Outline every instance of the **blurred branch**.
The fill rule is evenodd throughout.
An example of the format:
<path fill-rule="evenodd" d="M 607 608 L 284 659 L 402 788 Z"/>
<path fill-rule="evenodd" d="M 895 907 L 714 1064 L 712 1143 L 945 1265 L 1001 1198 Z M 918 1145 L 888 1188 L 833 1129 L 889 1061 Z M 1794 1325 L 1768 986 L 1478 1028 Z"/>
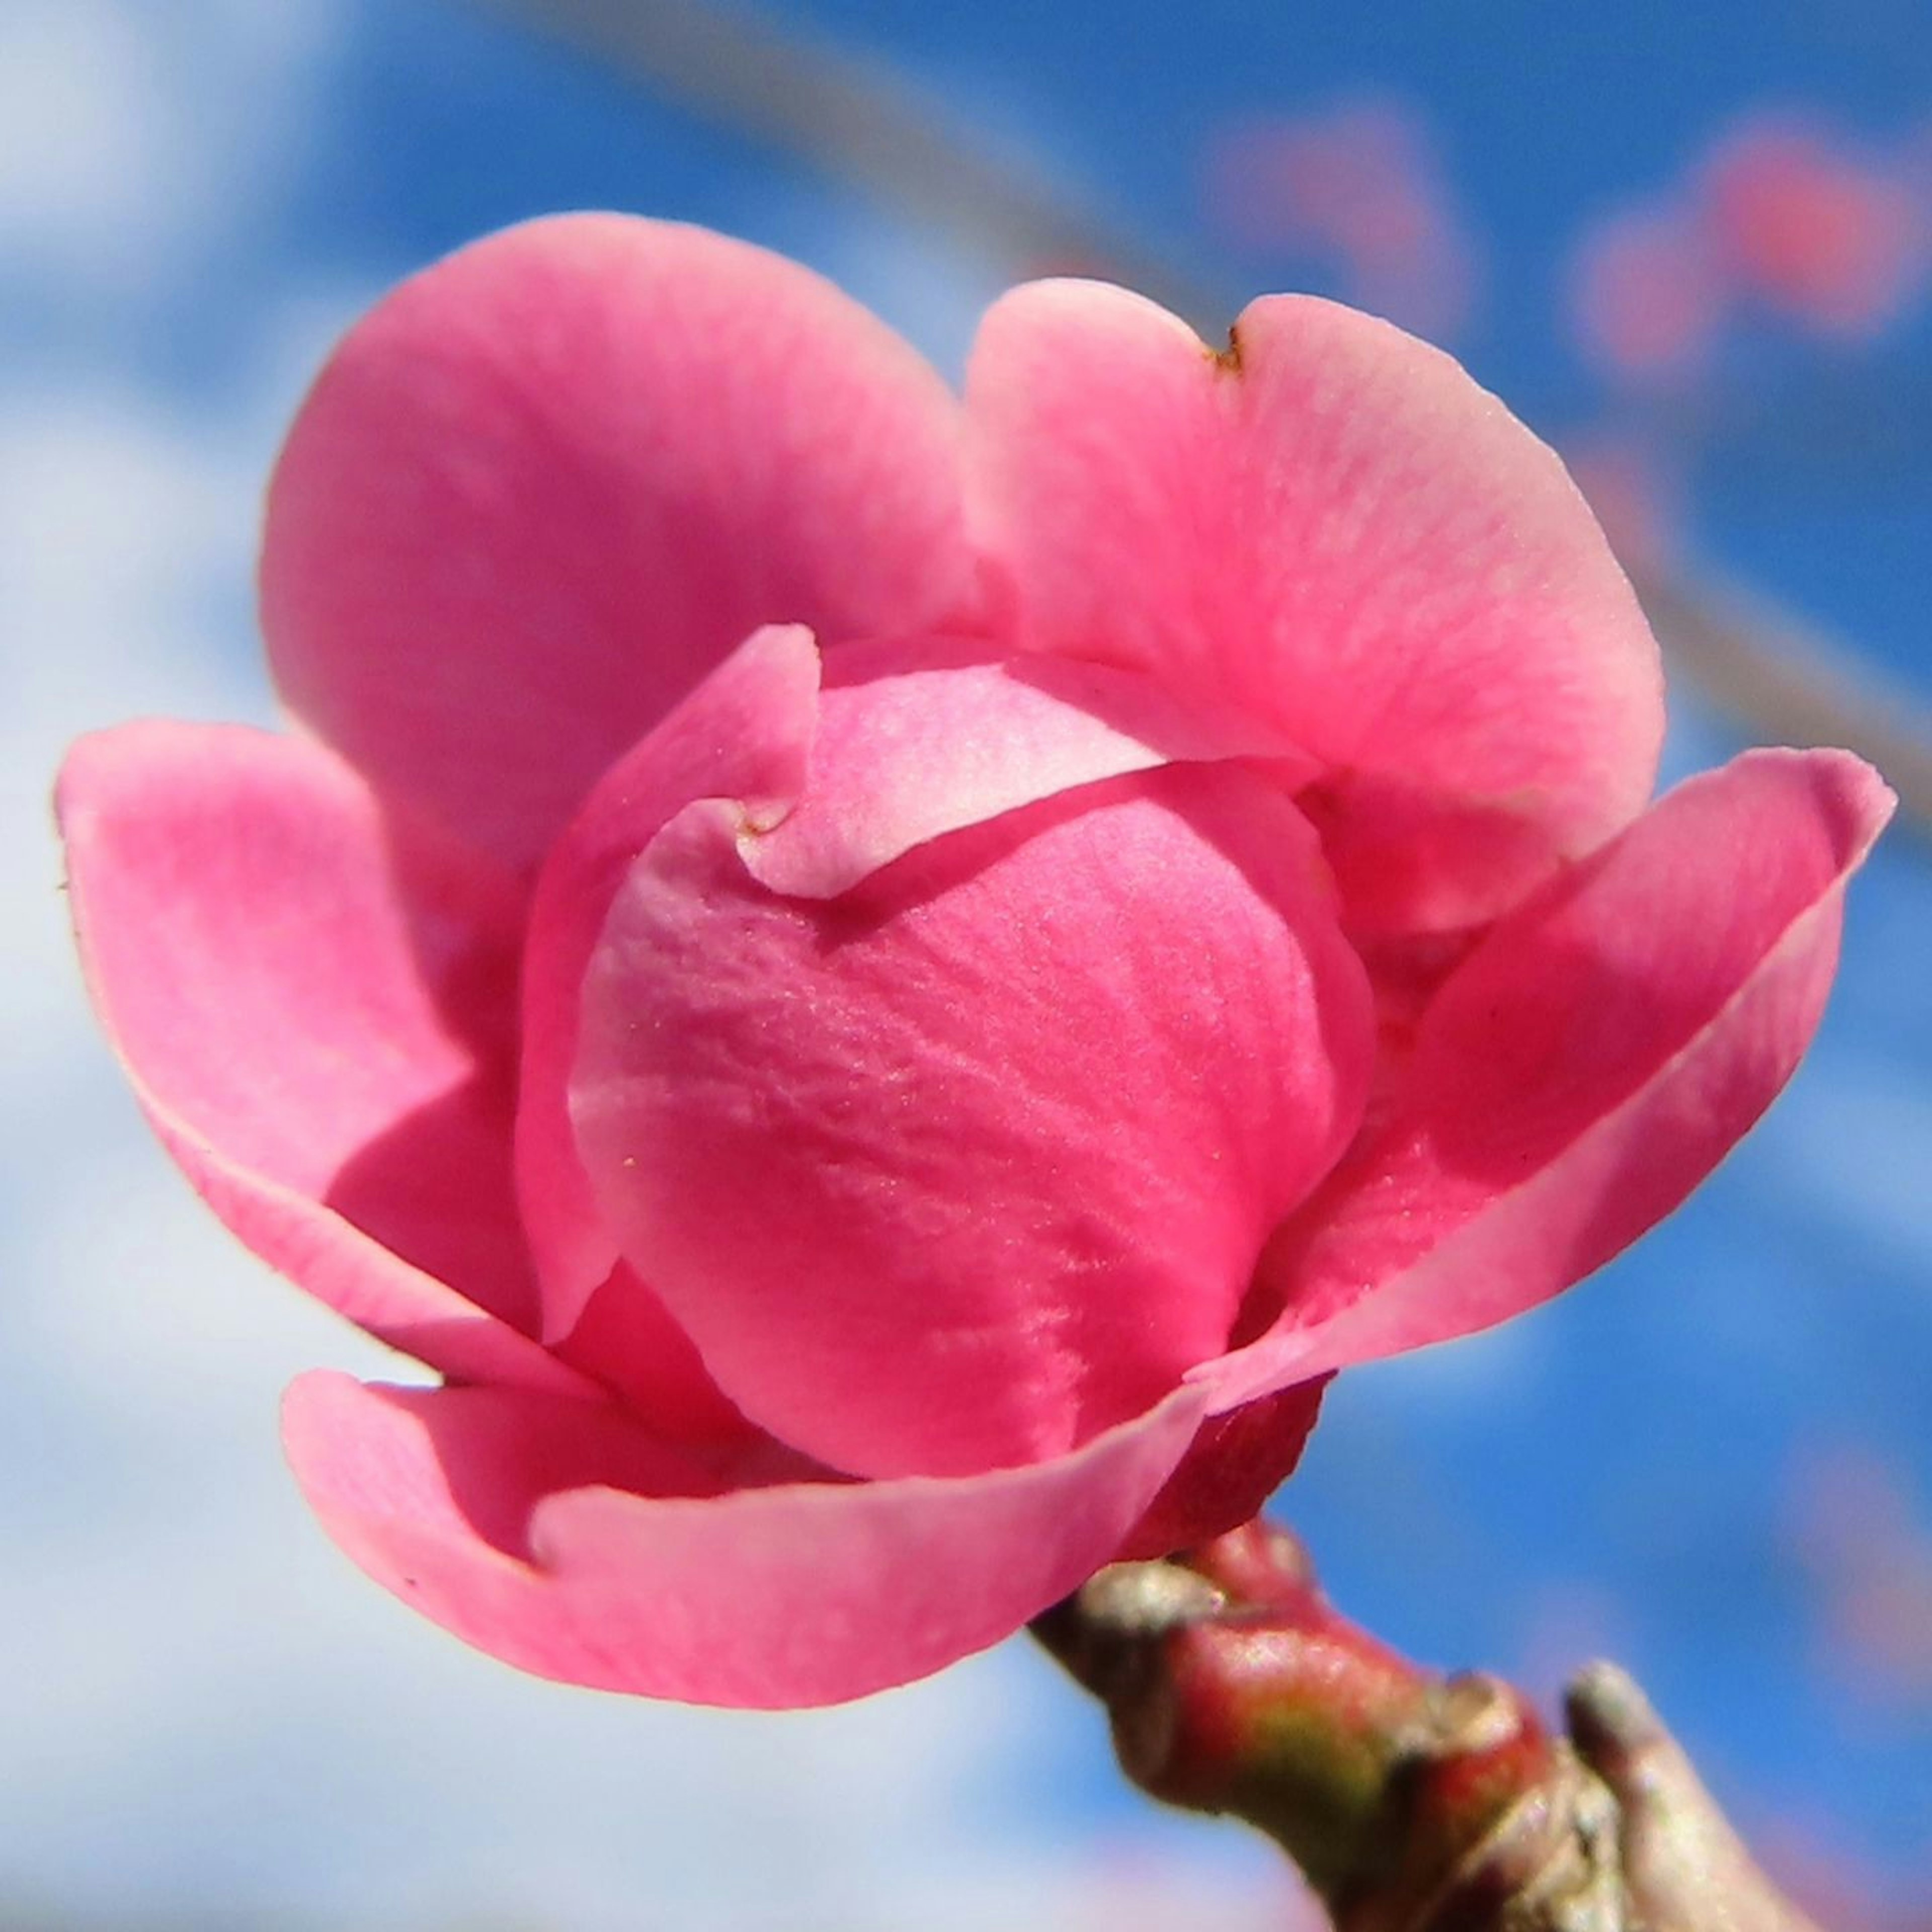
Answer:
<path fill-rule="evenodd" d="M 1240 1816 L 1275 1838 L 1300 1868 L 1342 1932 L 1817 1932 L 1760 1871 L 1634 1683 L 1613 1666 L 1593 1665 L 1569 1689 L 1568 1738 L 1550 1736 L 1519 1691 L 1479 1672 L 1444 1677 L 1413 1665 L 1334 1611 L 1319 1591 L 1305 1550 L 1287 1531 L 1258 1522 L 1165 1562 L 1113 1565 L 1034 1624 L 1041 1643 L 1107 1708 L 1122 1768 L 1150 1795 L 1186 1808 Z"/>
<path fill-rule="evenodd" d="M 1633 571 L 1633 578 L 1646 609 L 1672 659 L 1713 702 L 1770 741 L 1802 745 L 1839 745 L 1856 750 L 1878 768 L 1898 793 L 1904 814 L 1922 836 L 1932 832 L 1932 722 L 1912 700 L 1878 691 L 1871 679 L 1851 664 L 1850 650 L 1759 596 L 1711 580 Z"/>
<path fill-rule="evenodd" d="M 488 4 L 604 60 L 670 100 L 739 135 L 802 160 L 988 260 L 1012 278 L 1057 271 L 1099 275 L 1135 287 L 1190 320 L 1206 340 L 1216 339 L 1240 305 L 1233 292 L 1183 268 L 1018 163 L 994 158 L 944 107 L 879 67 L 791 32 L 750 8 L 719 0 L 485 0 Z M 1907 700 L 1875 695 L 1846 652 L 1758 596 L 1748 598 L 1688 574 L 1639 568 L 1632 575 L 1668 653 L 1712 700 L 1760 737 L 1797 745 L 1845 745 L 1875 763 L 1899 793 L 1906 816 L 1922 834 L 1932 830 L 1932 718 Z"/>
<path fill-rule="evenodd" d="M 795 32 L 749 9 L 703 0 L 484 0 L 490 5 L 596 56 L 674 104 L 732 132 L 837 178 L 970 251 L 994 260 L 1007 275 L 1093 270 L 1125 281 L 1180 313 L 1202 308 L 1202 282 L 1177 272 L 1171 254 L 1151 250 L 1098 214 L 1060 197 L 1022 166 L 998 158 L 940 101 L 920 94 L 886 69 Z M 1211 296 L 1205 308 L 1227 316 L 1232 306 Z"/>

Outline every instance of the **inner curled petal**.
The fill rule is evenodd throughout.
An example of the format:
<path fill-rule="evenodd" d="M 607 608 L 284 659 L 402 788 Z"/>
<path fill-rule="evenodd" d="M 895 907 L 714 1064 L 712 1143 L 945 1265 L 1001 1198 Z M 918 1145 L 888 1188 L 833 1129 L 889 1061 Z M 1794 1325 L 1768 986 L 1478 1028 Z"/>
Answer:
<path fill-rule="evenodd" d="M 830 653 L 814 733 L 811 784 L 796 806 L 741 846 L 748 870 L 775 893 L 832 898 L 917 844 L 1073 788 L 1169 763 L 1246 758 L 1267 760 L 1273 782 L 1291 791 L 1320 768 L 1287 738 L 1247 716 L 1178 700 L 1157 682 L 1133 674 L 1070 659 L 1012 658 L 985 644 L 942 638 L 847 645 Z"/>
<path fill-rule="evenodd" d="M 737 850 L 738 814 L 717 800 L 692 806 L 655 840 L 616 894 L 586 979 L 571 1102 L 584 1166 L 616 1236 L 745 1413 L 800 1450 L 856 1474 L 957 1474 L 1056 1455 L 1158 1400 L 1191 1366 L 1220 1352 L 1267 1234 L 1332 1164 L 1359 1120 L 1372 1047 L 1367 984 L 1336 922 L 1333 890 L 1308 826 L 1276 789 L 1241 768 L 1200 764 L 1136 773 L 1070 792 L 922 844 L 835 900 L 778 897 L 748 874 Z"/>

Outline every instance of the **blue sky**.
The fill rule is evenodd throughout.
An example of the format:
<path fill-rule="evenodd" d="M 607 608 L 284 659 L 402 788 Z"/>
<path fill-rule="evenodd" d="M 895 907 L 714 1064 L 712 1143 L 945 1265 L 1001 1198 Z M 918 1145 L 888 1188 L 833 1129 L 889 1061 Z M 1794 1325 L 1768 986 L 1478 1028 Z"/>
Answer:
<path fill-rule="evenodd" d="M 524 1681 L 416 1622 L 352 1574 L 307 1521 L 274 1452 L 274 1403 L 290 1375 L 320 1363 L 380 1374 L 386 1360 L 232 1250 L 153 1149 L 90 1029 L 69 960 L 43 802 L 60 745 L 77 729 L 138 713 L 267 716 L 248 608 L 256 500 L 280 428 L 332 335 L 397 275 L 475 232 L 543 208 L 602 203 L 712 221 L 814 261 L 952 365 L 994 271 L 457 1 L 8 0 L 0 23 L 0 637 L 9 694 L 0 785 L 15 832 L 0 848 L 11 965 L 0 1000 L 11 1106 L 0 1135 L 10 1335 L 0 1371 L 1 1895 L 122 1916 L 209 1909 L 398 1928 L 472 1918 L 584 1928 L 940 1924 L 1124 1925 L 1177 1890 L 1219 1899 L 1225 1924 L 1274 1922 L 1268 1862 L 1232 1831 L 1161 1820 L 1118 1790 L 1094 1714 L 1020 1646 L 856 1710 L 776 1720 L 631 1704 Z M 1347 1379 L 1288 1498 L 1346 1606 L 1420 1655 L 1536 1677 L 1609 1647 L 1644 1676 L 1749 1823 L 1845 1848 L 1900 1892 L 1921 1880 L 1932 1799 L 1932 1694 L 1880 1691 L 1837 1652 L 1790 1525 L 1805 1470 L 1852 1451 L 1880 1459 L 1932 1536 L 1931 878 L 1923 845 L 1895 835 L 1855 892 L 1844 974 L 1818 1049 L 1789 1099 L 1690 1208 L 1588 1288 L 1498 1335 Z M 1395 88 L 1422 110 L 1493 270 L 1486 315 L 1460 344 L 1484 380 L 1553 433 L 1587 419 L 1600 400 L 1557 326 L 1560 250 L 1594 213 L 1664 184 L 1730 115 L 1770 99 L 1808 105 L 1876 139 L 1932 122 L 1932 34 L 1916 5 L 1559 10 L 1527 5 L 1341 10 L 928 5 L 820 0 L 786 9 L 910 76 L 963 124 L 1147 235 L 1187 250 L 1238 300 L 1263 268 L 1219 252 L 1200 227 L 1198 154 L 1224 118 Z M 1932 686 L 1932 436 L 1876 476 L 1769 430 L 1838 385 L 1847 409 L 1928 409 L 1924 319 L 1854 362 L 1771 341 L 1738 382 L 1742 425 L 1699 446 L 1695 529 L 1725 569 L 1790 598 L 1922 693 Z M 1679 770 L 1729 755 L 1733 730 L 1685 698 L 1672 754 Z"/>

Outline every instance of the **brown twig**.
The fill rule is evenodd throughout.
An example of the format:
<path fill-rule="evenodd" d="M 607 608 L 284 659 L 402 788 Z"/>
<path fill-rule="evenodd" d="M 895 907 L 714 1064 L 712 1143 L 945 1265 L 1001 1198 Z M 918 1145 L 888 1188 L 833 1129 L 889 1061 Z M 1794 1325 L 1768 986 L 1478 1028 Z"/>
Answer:
<path fill-rule="evenodd" d="M 801 160 L 1021 277 L 1058 267 L 1122 281 L 1190 320 L 1206 339 L 1217 340 L 1239 305 L 1233 292 L 1176 266 L 1179 250 L 1153 249 L 1017 162 L 994 156 L 938 103 L 874 65 L 787 28 L 748 6 L 712 0 L 488 0 L 488 3 L 594 55 L 674 103 L 746 138 Z M 1633 575 L 1669 654 L 1712 700 L 1757 736 L 1796 745 L 1846 745 L 1876 764 L 1899 793 L 1905 818 L 1922 832 L 1932 831 L 1932 720 L 1908 700 L 1874 695 L 1848 656 L 1760 597 L 1747 599 L 1696 577 L 1643 569 Z"/>
<path fill-rule="evenodd" d="M 1082 269 L 1122 280 L 1175 310 L 1232 316 L 1232 306 L 1218 293 L 1204 298 L 1202 278 L 1175 269 L 1175 251 L 1151 250 L 1102 215 L 1053 190 L 1021 164 L 994 155 L 938 100 L 926 97 L 878 65 L 788 28 L 751 8 L 700 0 L 487 0 L 487 3 L 603 61 L 679 108 L 841 182 L 1014 275 Z"/>
<path fill-rule="evenodd" d="M 1521 1693 L 1485 1674 L 1443 1676 L 1411 1664 L 1335 1611 L 1318 1591 L 1305 1550 L 1286 1530 L 1258 1522 L 1167 1562 L 1114 1565 L 1034 1624 L 1042 1644 L 1107 1708 L 1122 1768 L 1150 1795 L 1188 1809 L 1238 1815 L 1272 1836 L 1296 1862 L 1342 1932 L 1817 1932 L 1758 1870 L 1634 1683 L 1613 1666 L 1593 1665 L 1570 1688 L 1568 1737 L 1551 1736 Z"/>
<path fill-rule="evenodd" d="M 1932 724 L 1915 702 L 1897 692 L 1882 693 L 1869 674 L 1852 664 L 1848 650 L 1760 596 L 1702 577 L 1695 580 L 1633 570 L 1633 580 L 1654 627 L 1679 667 L 1717 706 L 1771 741 L 1800 745 L 1839 745 L 1856 750 L 1878 768 L 1898 794 L 1904 817 L 1922 836 L 1932 832 Z"/>

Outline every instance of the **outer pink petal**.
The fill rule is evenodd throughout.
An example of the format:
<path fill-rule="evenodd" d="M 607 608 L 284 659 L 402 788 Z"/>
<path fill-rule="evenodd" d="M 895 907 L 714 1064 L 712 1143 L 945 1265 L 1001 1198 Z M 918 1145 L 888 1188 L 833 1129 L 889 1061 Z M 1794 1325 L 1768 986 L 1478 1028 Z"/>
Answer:
<path fill-rule="evenodd" d="M 1819 1019 L 1835 964 L 1845 884 L 1888 818 L 1894 800 L 1875 773 L 1848 753 L 1755 752 L 1678 788 L 1616 842 L 1501 923 L 1446 983 L 1422 1021 L 1406 1094 L 1390 1124 L 1288 1223 L 1262 1270 L 1286 1304 L 1275 1332 L 1208 1372 L 1217 1406 L 1285 1382 L 1475 1330 L 1531 1306 L 1593 1270 L 1676 1206 L 1754 1123 L 1792 1072 Z"/>
<path fill-rule="evenodd" d="M 411 799 L 454 832 L 518 862 L 534 863 L 602 772 L 745 636 L 767 621 L 801 621 L 830 639 L 959 620 L 971 599 L 956 476 L 957 406 L 935 374 L 899 339 L 818 276 L 759 249 L 697 230 L 615 214 L 538 220 L 482 241 L 413 278 L 350 332 L 323 373 L 293 430 L 272 488 L 262 575 L 263 619 L 278 680 L 292 706 L 389 795 Z"/>
<path fill-rule="evenodd" d="M 666 821 L 696 798 L 730 797 L 753 824 L 776 823 L 802 790 L 815 723 L 820 657 L 808 632 L 799 626 L 772 626 L 755 634 L 607 775 L 552 852 L 538 883 L 524 955 L 523 1052 L 516 1131 L 516 1186 L 542 1293 L 544 1334 L 553 1342 L 568 1334 L 618 1262 L 618 1248 L 583 1172 L 568 1113 L 566 1089 L 576 1052 L 582 980 L 613 898 L 628 868 Z M 631 1290 L 649 1294 L 633 1277 Z"/>
<path fill-rule="evenodd" d="M 443 920 L 411 920 L 394 888 L 377 813 L 362 783 L 320 747 L 242 728 L 137 724 L 82 739 L 69 755 L 58 793 L 77 932 L 95 1005 L 150 1118 L 174 1156 L 222 1219 L 262 1258 L 373 1334 L 451 1375 L 556 1389 L 584 1385 L 506 1321 L 534 1312 L 508 1184 L 507 1082 L 459 1034 L 423 968 L 434 964 L 443 985 L 462 965 Z M 419 893 L 428 886 L 420 850 L 414 867 Z M 446 892 L 438 909 L 448 916 L 461 898 Z"/>
<path fill-rule="evenodd" d="M 568 1682 L 703 1703 L 774 1708 L 836 1702 L 920 1677 L 1009 1635 L 1106 1562 L 1180 1456 L 1200 1417 L 1200 1396 L 1187 1390 L 1058 1461 L 948 1481 L 785 1484 L 721 1492 L 733 1472 L 678 1456 L 590 1406 L 495 1391 L 371 1389 L 331 1372 L 298 1380 L 286 1399 L 284 1441 L 304 1492 L 335 1541 L 377 1582 L 466 1641 L 520 1668 Z"/>
<path fill-rule="evenodd" d="M 724 1390 L 757 1423 L 830 1465 L 865 1475 L 948 1474 L 1054 1456 L 1150 1403 L 1196 1362 L 1222 1353 L 1267 1232 L 1334 1160 L 1358 1124 L 1371 1054 L 1367 983 L 1334 921 L 1330 886 L 1304 822 L 1262 780 L 1229 766 L 1189 765 L 1095 784 L 923 845 L 830 904 L 773 896 L 745 874 L 732 807 L 694 805 L 663 832 L 619 892 L 587 976 L 572 1108 L 586 1170 L 628 1257 L 658 1290 Z"/>
<path fill-rule="evenodd" d="M 1178 320 L 1143 299 L 1097 284 L 1060 282 L 1019 288 L 994 307 L 984 325 L 968 383 L 971 485 L 980 540 L 1007 572 L 1020 644 L 1158 673 L 1176 688 L 1264 718 L 1329 768 L 1316 806 L 1357 925 L 1382 929 L 1461 926 L 1501 910 L 1563 856 L 1589 849 L 1640 810 L 1653 780 L 1663 722 L 1657 646 L 1591 514 L 1556 458 L 1447 357 L 1378 321 L 1310 298 L 1270 298 L 1246 310 L 1226 354 L 1214 356 Z"/>

